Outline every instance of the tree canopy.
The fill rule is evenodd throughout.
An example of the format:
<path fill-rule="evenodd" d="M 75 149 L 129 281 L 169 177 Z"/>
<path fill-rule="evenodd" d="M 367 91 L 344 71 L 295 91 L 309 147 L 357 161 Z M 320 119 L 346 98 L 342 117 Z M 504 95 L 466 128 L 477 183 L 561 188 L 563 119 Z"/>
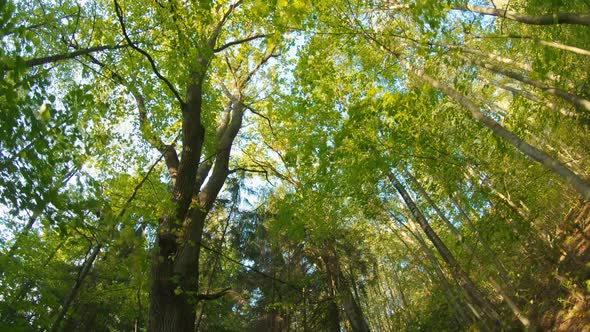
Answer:
<path fill-rule="evenodd" d="M 11 331 L 308 331 L 586 331 L 590 326 L 590 7 L 585 0 L 333 0 L 205 0 L 201 1 L 139 0 L 0 0 L 0 329 Z"/>

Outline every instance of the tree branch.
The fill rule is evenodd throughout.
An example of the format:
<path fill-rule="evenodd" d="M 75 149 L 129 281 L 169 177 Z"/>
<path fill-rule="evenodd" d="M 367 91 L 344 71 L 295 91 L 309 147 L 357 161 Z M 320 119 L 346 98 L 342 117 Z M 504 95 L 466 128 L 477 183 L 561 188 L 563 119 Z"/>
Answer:
<path fill-rule="evenodd" d="M 237 168 L 229 170 L 229 172 L 227 173 L 232 174 L 238 172 L 243 172 L 258 173 L 268 175 L 268 171 L 267 171 L 263 169 L 253 169 L 242 167 L 237 167 Z"/>
<path fill-rule="evenodd" d="M 244 89 L 251 79 L 270 58 L 275 56 L 274 51 L 276 50 L 276 46 L 275 46 L 263 56 L 255 67 L 256 68 L 252 69 L 242 81 L 239 86 L 239 90 Z"/>
<path fill-rule="evenodd" d="M 208 41 L 208 45 L 212 48 L 210 49 L 215 49 L 215 45 L 219 36 L 221 29 L 231 14 L 243 1 L 244 0 L 238 0 L 237 2 L 230 6 L 223 16 L 222 18 L 215 27 L 213 31 L 211 36 Z"/>
<path fill-rule="evenodd" d="M 220 47 L 214 48 L 213 52 L 216 53 L 220 52 L 232 46 L 248 42 L 257 39 L 264 38 L 273 34 L 259 34 L 254 36 L 246 37 L 246 38 L 228 42 Z"/>
<path fill-rule="evenodd" d="M 130 84 L 119 74 L 109 69 L 114 80 L 114 81 L 123 86 L 133 95 L 137 105 L 141 136 L 164 156 L 168 171 L 174 185 L 177 176 L 179 165 L 178 155 L 174 147 L 178 138 L 171 144 L 165 144 L 161 139 L 161 138 L 154 134 L 147 118 L 147 111 L 144 98 L 135 87 Z M 105 64 L 101 62 L 90 54 L 86 55 L 91 59 L 92 62 L 103 68 L 108 69 Z"/>
<path fill-rule="evenodd" d="M 495 16 L 504 18 L 526 24 L 533 25 L 544 25 L 565 24 L 569 24 L 590 26 L 590 14 L 566 13 L 557 13 L 541 15 L 537 16 L 522 14 L 505 10 L 479 6 L 461 6 L 453 7 L 453 9 L 464 11 L 468 11 L 485 15 Z"/>
<path fill-rule="evenodd" d="M 157 68 L 156 64 L 153 58 L 147 52 L 140 48 L 132 42 L 126 30 L 122 10 L 120 6 L 116 0 L 114 0 L 114 3 L 117 17 L 121 26 L 123 34 L 128 44 L 135 50 L 144 56 L 149 62 L 155 75 L 161 80 L 162 80 L 174 95 L 183 109 L 185 104 L 183 100 L 178 92 L 169 80 L 162 75 Z"/>
<path fill-rule="evenodd" d="M 227 294 L 231 289 L 232 288 L 227 288 L 219 292 L 210 294 L 198 294 L 197 297 L 198 300 L 213 300 L 221 297 Z"/>
<path fill-rule="evenodd" d="M 24 67 L 30 68 L 41 65 L 63 61 L 75 58 L 79 56 L 87 55 L 91 53 L 98 52 L 106 50 L 114 50 L 124 48 L 130 46 L 125 44 L 126 45 L 117 45 L 113 46 L 107 45 L 97 46 L 85 49 L 79 49 L 73 52 L 59 54 L 38 58 L 29 59 L 24 61 Z M 16 66 L 7 66 L 1 69 L 6 70 L 14 69 Z"/>

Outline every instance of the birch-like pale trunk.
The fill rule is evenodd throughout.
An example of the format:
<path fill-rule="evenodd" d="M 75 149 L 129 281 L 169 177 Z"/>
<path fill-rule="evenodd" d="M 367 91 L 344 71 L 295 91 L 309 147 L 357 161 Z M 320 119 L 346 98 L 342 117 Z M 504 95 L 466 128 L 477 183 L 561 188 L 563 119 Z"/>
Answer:
<path fill-rule="evenodd" d="M 540 89 L 548 94 L 559 97 L 580 109 L 582 113 L 587 114 L 590 112 L 590 101 L 584 98 L 564 90 L 549 85 L 543 82 L 529 78 L 524 75 L 496 65 L 494 65 L 474 58 L 460 57 L 476 65 L 498 74 L 508 77 L 536 88 Z"/>
<path fill-rule="evenodd" d="M 558 160 L 550 156 L 543 151 L 529 144 L 516 135 L 482 112 L 476 104 L 453 88 L 439 82 L 422 71 L 417 69 L 407 61 L 398 56 L 400 63 L 412 73 L 430 85 L 439 90 L 456 101 L 470 112 L 473 118 L 489 129 L 496 135 L 508 142 L 525 155 L 540 163 L 545 167 L 558 175 L 567 183 L 575 189 L 585 200 L 590 200 L 590 184 L 579 176 Z"/>
<path fill-rule="evenodd" d="M 531 15 L 522 14 L 506 10 L 480 6 L 475 6 L 469 5 L 467 6 L 458 6 L 453 8 L 453 9 L 472 12 L 490 16 L 494 16 L 507 19 L 521 23 L 531 25 L 545 25 L 568 24 L 590 26 L 590 14 L 567 13 L 565 12 L 548 14 L 535 16 Z"/>

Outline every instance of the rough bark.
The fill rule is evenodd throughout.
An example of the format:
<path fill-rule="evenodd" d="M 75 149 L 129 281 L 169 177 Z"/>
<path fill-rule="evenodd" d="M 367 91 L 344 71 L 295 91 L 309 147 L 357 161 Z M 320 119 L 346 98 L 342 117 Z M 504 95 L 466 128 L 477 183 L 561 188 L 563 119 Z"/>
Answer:
<path fill-rule="evenodd" d="M 201 94 L 201 87 L 191 82 L 187 96 L 187 105 L 183 111 L 183 150 L 173 191 L 173 198 L 178 206 L 175 218 L 165 216 L 161 218 L 157 238 L 158 247 L 152 262 L 152 283 L 150 297 L 149 331 L 192 331 L 194 326 L 195 310 L 191 303 L 198 291 L 198 264 L 199 246 L 207 212 L 202 206 L 196 206 L 188 211 L 195 187 L 195 182 L 204 136 L 204 129 L 200 122 Z M 181 224 L 186 220 L 190 227 L 190 232 L 179 238 L 177 234 Z M 189 263 L 186 257 L 179 267 L 177 255 L 186 250 L 191 251 L 192 255 Z"/>
<path fill-rule="evenodd" d="M 439 82 L 423 72 L 414 68 L 410 63 L 398 57 L 400 61 L 406 68 L 432 86 L 455 100 L 469 111 L 474 119 L 478 121 L 498 136 L 505 140 L 516 148 L 522 153 L 540 163 L 545 167 L 560 176 L 563 180 L 574 188 L 585 200 L 590 200 L 590 185 L 583 179 L 558 160 L 550 156 L 543 151 L 527 143 L 494 120 L 483 113 L 476 104 L 454 89 Z"/>
<path fill-rule="evenodd" d="M 201 168 L 197 167 L 198 163 L 188 173 L 183 166 L 184 158 L 196 158 L 195 153 L 201 154 L 202 137 L 198 136 L 202 125 L 183 125 L 183 130 L 191 132 L 186 139 L 197 139 L 196 151 L 183 148 L 183 155 L 180 165 L 175 190 L 178 205 L 177 222 L 163 219 L 160 224 L 160 231 L 158 235 L 159 252 L 153 260 L 152 276 L 153 280 L 150 311 L 150 331 L 168 331 L 172 325 L 171 331 L 193 331 L 196 317 L 195 297 L 199 290 L 198 286 L 200 246 L 205 220 L 215 201 L 229 173 L 228 166 L 233 142 L 242 124 L 244 108 L 234 100 L 230 102 L 231 116 L 227 118 L 227 126 L 222 124 L 218 133 L 220 140 L 215 156 L 214 162 L 203 163 Z M 185 114 L 185 121 L 196 121 L 197 117 L 193 114 Z M 198 190 L 205 178 L 209 178 L 202 190 Z M 192 200 L 187 200 L 185 195 L 190 195 Z M 186 162 L 187 167 L 192 163 Z"/>

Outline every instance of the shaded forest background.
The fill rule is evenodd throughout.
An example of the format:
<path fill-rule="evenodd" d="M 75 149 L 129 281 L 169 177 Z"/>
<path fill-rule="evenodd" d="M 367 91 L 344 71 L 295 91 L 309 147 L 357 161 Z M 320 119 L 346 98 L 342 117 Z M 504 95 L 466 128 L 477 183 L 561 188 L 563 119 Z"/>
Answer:
<path fill-rule="evenodd" d="M 584 0 L 440 1 L 416 0 L 298 0 L 140 1 L 0 0 L 0 330 L 18 331 L 590 331 L 590 4 Z"/>

